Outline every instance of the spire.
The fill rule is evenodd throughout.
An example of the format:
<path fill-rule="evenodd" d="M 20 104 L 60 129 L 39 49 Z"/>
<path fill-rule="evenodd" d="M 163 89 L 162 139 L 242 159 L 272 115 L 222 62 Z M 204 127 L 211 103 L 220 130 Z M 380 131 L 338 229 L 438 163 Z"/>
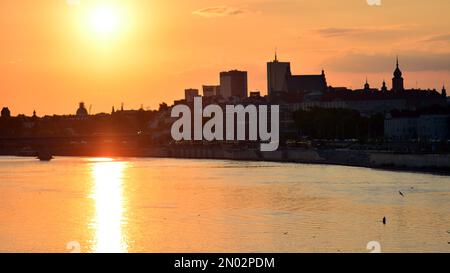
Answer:
<path fill-rule="evenodd" d="M 399 59 L 397 55 L 396 62 L 396 68 L 394 72 L 394 77 L 396 78 L 400 78 L 402 77 L 402 73 L 399 67 Z"/>
<path fill-rule="evenodd" d="M 446 98 L 447 97 L 447 93 L 445 87 L 445 83 L 442 88 L 442 90 L 441 95 Z"/>
<path fill-rule="evenodd" d="M 368 82 L 368 78 L 366 76 L 366 82 L 364 86 L 364 88 L 367 92 L 370 88 L 370 86 Z"/>
<path fill-rule="evenodd" d="M 383 81 L 381 91 L 383 92 L 387 92 L 387 88 L 385 79 L 383 79 Z"/>
<path fill-rule="evenodd" d="M 275 48 L 275 57 L 274 61 L 277 62 L 278 62 L 277 52 L 277 48 Z"/>

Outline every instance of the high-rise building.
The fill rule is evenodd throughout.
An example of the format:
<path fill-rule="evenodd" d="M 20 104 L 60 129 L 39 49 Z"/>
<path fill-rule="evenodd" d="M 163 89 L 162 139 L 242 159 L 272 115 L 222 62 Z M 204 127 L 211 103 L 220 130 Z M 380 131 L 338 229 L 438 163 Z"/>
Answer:
<path fill-rule="evenodd" d="M 394 76 L 392 80 L 392 90 L 396 92 L 400 92 L 404 91 L 404 80 L 402 76 L 402 73 L 399 67 L 399 62 L 397 57 L 397 59 L 396 68 L 394 72 Z"/>
<path fill-rule="evenodd" d="M 220 72 L 220 92 L 223 97 L 226 98 L 234 97 L 245 98 L 248 96 L 248 91 L 247 72 L 245 71 L 232 70 L 227 72 Z"/>
<path fill-rule="evenodd" d="M 291 75 L 290 64 L 289 62 L 279 62 L 276 53 L 274 61 L 267 63 L 267 70 L 268 92 L 269 96 L 276 92 L 288 92 L 288 80 Z"/>
<path fill-rule="evenodd" d="M 186 89 L 185 92 L 185 98 L 186 102 L 191 103 L 193 102 L 195 97 L 199 96 L 199 90 L 197 89 Z"/>
<path fill-rule="evenodd" d="M 203 88 L 203 96 L 206 97 L 210 97 L 219 96 L 220 94 L 220 86 L 216 85 L 204 85 Z"/>

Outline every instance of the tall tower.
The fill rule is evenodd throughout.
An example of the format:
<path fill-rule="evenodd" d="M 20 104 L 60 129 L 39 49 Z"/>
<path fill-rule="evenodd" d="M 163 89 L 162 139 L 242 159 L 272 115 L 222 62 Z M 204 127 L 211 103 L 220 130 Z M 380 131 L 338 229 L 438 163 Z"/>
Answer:
<path fill-rule="evenodd" d="M 386 93 L 388 91 L 385 80 L 383 80 L 381 91 L 384 93 Z"/>
<path fill-rule="evenodd" d="M 447 96 L 446 89 L 445 88 L 445 84 L 442 89 L 441 96 L 442 94 L 442 97 L 446 98 Z"/>
<path fill-rule="evenodd" d="M 288 62 L 279 62 L 278 59 L 277 52 L 275 52 L 275 57 L 274 61 L 267 63 L 267 72 L 268 94 L 269 96 L 276 92 L 288 92 L 288 84 L 287 86 L 288 77 L 291 76 L 290 63 Z"/>
<path fill-rule="evenodd" d="M 366 81 L 364 85 L 364 92 L 366 93 L 370 93 L 370 87 L 367 76 L 366 79 Z"/>
<path fill-rule="evenodd" d="M 244 98 L 248 97 L 248 79 L 247 72 L 245 71 L 232 70 L 227 72 L 220 72 L 220 91 L 221 95 L 225 98 L 236 97 Z"/>
<path fill-rule="evenodd" d="M 400 92 L 404 91 L 404 80 L 402 76 L 402 73 L 399 67 L 399 65 L 398 56 L 397 59 L 396 68 L 393 75 L 395 75 L 394 76 L 392 80 L 392 90 L 396 92 Z"/>

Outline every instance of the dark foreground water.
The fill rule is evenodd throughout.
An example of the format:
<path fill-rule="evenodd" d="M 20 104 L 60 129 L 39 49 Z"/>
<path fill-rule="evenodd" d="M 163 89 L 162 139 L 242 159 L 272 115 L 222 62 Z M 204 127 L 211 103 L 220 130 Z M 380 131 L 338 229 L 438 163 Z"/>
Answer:
<path fill-rule="evenodd" d="M 83 252 L 369 252 L 366 245 L 373 240 L 379 243 L 383 252 L 450 252 L 450 177 L 417 173 L 385 171 L 351 167 L 274 163 L 168 159 L 110 159 L 88 158 L 58 158 L 47 164 L 31 158 L 0 157 L 0 252 L 68 252 L 68 247 Z M 387 217 L 387 225 L 381 222 L 383 217 Z"/>

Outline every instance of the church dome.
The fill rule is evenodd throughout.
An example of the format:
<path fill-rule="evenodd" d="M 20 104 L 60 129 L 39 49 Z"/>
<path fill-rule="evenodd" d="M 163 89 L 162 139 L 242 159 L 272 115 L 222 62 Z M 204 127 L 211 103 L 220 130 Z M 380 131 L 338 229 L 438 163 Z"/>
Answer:
<path fill-rule="evenodd" d="M 83 102 L 82 101 L 79 105 L 79 107 L 76 113 L 77 116 L 87 116 L 88 114 L 88 112 Z"/>
<path fill-rule="evenodd" d="M 403 77 L 402 76 L 402 73 L 399 67 L 399 63 L 397 58 L 397 63 L 396 68 L 394 72 L 394 77 L 399 78 Z"/>
<path fill-rule="evenodd" d="M 397 67 L 394 72 L 394 77 L 398 78 L 401 77 L 402 77 L 402 73 L 398 66 Z"/>

